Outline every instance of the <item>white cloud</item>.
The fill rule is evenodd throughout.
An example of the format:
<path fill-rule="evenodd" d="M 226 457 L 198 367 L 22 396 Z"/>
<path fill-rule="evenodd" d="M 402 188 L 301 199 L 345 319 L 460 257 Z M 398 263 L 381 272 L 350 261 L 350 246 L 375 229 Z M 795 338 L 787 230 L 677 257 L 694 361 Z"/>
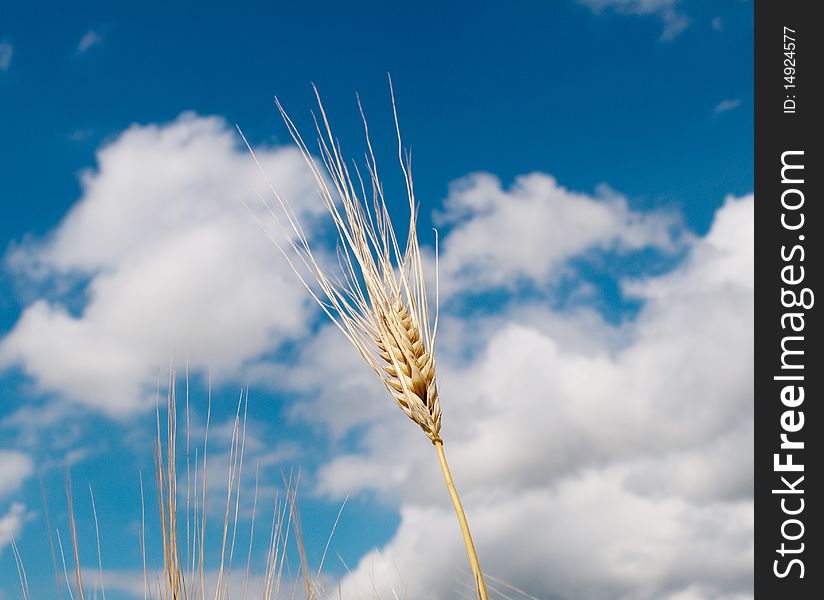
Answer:
<path fill-rule="evenodd" d="M 0 73 L 8 70 L 11 64 L 11 60 L 13 55 L 13 47 L 10 43 L 6 42 L 0 42 Z"/>
<path fill-rule="evenodd" d="M 19 491 L 23 484 L 33 473 L 33 462 L 29 456 L 18 451 L 0 450 L 0 499 L 5 499 Z M 5 514 L 0 513 L 0 553 L 10 543 L 12 536 L 19 537 L 22 529 L 28 518 L 26 507 L 22 502 L 14 501 L 6 510 Z"/>
<path fill-rule="evenodd" d="M 644 16 L 655 16 L 662 20 L 664 27 L 662 34 L 662 40 L 671 40 L 683 31 L 689 25 L 690 20 L 684 12 L 679 9 L 680 0 L 577 0 L 582 4 L 588 7 L 596 14 L 600 14 L 606 10 L 611 10 L 620 14 Z"/>
<path fill-rule="evenodd" d="M 56 300 L 39 299 L 26 308 L 14 327 L 0 342 L 0 366 L 20 365 L 41 389 L 117 416 L 136 410 L 150 397 L 144 393 L 175 353 L 181 361 L 187 356 L 193 370 L 210 370 L 217 377 L 229 376 L 284 338 L 302 333 L 308 304 L 305 292 L 241 202 L 250 202 L 261 219 L 267 218 L 251 190 L 261 179 L 247 152 L 238 147 L 236 134 L 220 119 L 185 114 L 168 125 L 133 126 L 97 153 L 98 169 L 82 173 L 82 197 L 48 238 L 22 243 L 10 251 L 7 263 L 21 275 L 59 289 L 62 283 L 88 279 L 84 304 L 80 312 L 70 312 L 65 295 Z M 303 198 L 314 200 L 314 183 L 296 150 L 263 150 L 258 156 L 267 172 L 299 207 Z M 311 210 L 321 210 L 318 201 Z"/>
<path fill-rule="evenodd" d="M 573 314 L 571 327 L 594 342 L 569 344 L 573 334 L 553 323 L 539 327 L 540 311 L 521 321 L 482 317 L 465 325 L 477 331 L 469 340 L 480 348 L 469 360 L 450 351 L 442 352 L 439 368 L 446 446 L 465 503 L 484 568 L 540 597 L 612 599 L 751 598 L 752 565 L 752 391 L 753 197 L 726 199 L 708 234 L 695 242 L 683 264 L 670 274 L 623 283 L 626 292 L 645 302 L 637 318 L 618 328 Z M 319 471 L 317 491 L 336 497 L 367 489 L 401 505 L 401 526 L 381 553 L 390 573 L 398 566 L 412 597 L 453 598 L 454 577 L 463 574 L 465 555 L 431 447 L 386 397 L 372 399 L 361 419 L 353 419 L 347 393 L 338 393 L 339 403 L 310 404 L 305 413 L 311 420 L 332 427 L 339 419 L 365 431 L 359 451 L 334 458 Z M 369 555 L 344 582 L 344 595 L 369 592 L 376 555 Z M 361 379 L 357 371 L 334 382 L 344 387 Z M 391 577 L 379 585 L 379 592 L 388 596 Z"/>
<path fill-rule="evenodd" d="M 255 375 L 259 383 L 268 380 L 303 396 L 306 401 L 295 403 L 290 411 L 293 417 L 322 422 L 334 438 L 339 438 L 360 423 L 381 417 L 385 391 L 376 381 L 374 374 L 334 326 L 325 326 L 310 340 L 304 345 L 294 366 L 272 367 Z M 327 411 L 323 408 L 330 405 L 337 407 L 334 411 Z"/>
<path fill-rule="evenodd" d="M 538 172 L 518 177 L 509 189 L 503 189 L 500 180 L 489 174 L 477 173 L 452 184 L 443 212 L 438 215 L 437 222 L 449 229 L 440 246 L 441 293 L 447 296 L 460 292 L 478 292 L 498 288 L 512 288 L 526 280 L 542 287 L 556 278 L 569 259 L 597 249 L 629 251 L 651 248 L 673 250 L 678 246 L 674 236 L 678 223 L 676 215 L 664 211 L 638 212 L 629 208 L 625 198 L 602 186 L 596 198 L 564 189 L 550 176 Z"/>
<path fill-rule="evenodd" d="M 19 538 L 22 528 L 30 516 L 27 512 L 25 505 L 16 501 L 10 506 L 5 515 L 0 516 L 0 552 L 11 543 L 12 537 Z"/>
<path fill-rule="evenodd" d="M 161 573 L 150 572 L 148 578 L 148 590 L 145 585 L 144 572 L 135 570 L 120 570 L 104 569 L 102 580 L 98 569 L 88 568 L 83 570 L 83 577 L 87 595 L 95 590 L 100 590 L 103 586 L 108 593 L 119 592 L 130 598 L 144 599 L 148 593 L 149 597 L 160 598 L 165 597 L 166 587 Z M 260 598 L 275 597 L 274 591 L 264 592 L 267 586 L 271 589 L 276 582 L 266 580 L 264 575 L 253 573 L 246 574 L 245 565 L 236 560 L 235 568 L 229 572 L 224 572 L 220 580 L 222 589 L 226 590 L 224 598 Z M 303 584 L 299 576 L 295 576 L 284 569 L 280 597 L 299 597 Z M 204 598 L 215 597 L 219 574 L 217 569 L 204 571 Z M 292 592 L 297 591 L 297 596 Z M 245 562 L 245 552 L 243 557 Z"/>
<path fill-rule="evenodd" d="M 752 597 L 752 197 L 726 199 L 706 237 L 691 238 L 671 212 L 632 210 L 625 199 L 605 188 L 595 197 L 566 190 L 543 173 L 521 177 L 507 190 L 491 175 L 475 174 L 453 187 L 442 212 L 441 272 L 444 296 L 501 289 L 513 299 L 499 314 L 442 314 L 439 368 L 446 446 L 486 570 L 541 597 L 643 600 L 709 598 L 736 600 Z M 271 365 L 258 358 L 285 338 L 308 338 L 306 293 L 239 204 L 258 175 L 223 120 L 185 115 L 165 126 L 134 126 L 99 152 L 97 170 L 83 174 L 83 197 L 48 238 L 21 243 L 8 254 L 9 265 L 34 283 L 59 291 L 87 279 L 82 306 L 66 291 L 32 302 L 0 345 L 0 366 L 20 365 L 43 389 L 117 416 L 135 410 L 171 353 L 188 356 L 191 368 L 277 385 L 305 397 L 292 414 L 329 431 L 333 445 L 356 431 L 357 450 L 334 457 L 315 475 L 315 492 L 337 497 L 368 490 L 400 506 L 401 526 L 381 553 L 388 573 L 398 567 L 411 597 L 448 598 L 465 567 L 463 548 L 433 452 L 420 431 L 404 417 L 339 333 L 327 325 L 295 350 L 296 365 Z M 623 292 L 643 303 L 640 312 L 617 326 L 583 306 L 557 312 L 515 292 L 523 281 L 545 292 L 575 259 L 599 252 L 613 256 L 644 249 L 665 252 L 688 249 L 686 259 L 671 274 L 621 281 Z M 264 169 L 300 210 L 303 200 L 319 211 L 312 179 L 293 150 L 259 151 Z M 373 555 L 366 556 L 343 582 L 344 598 L 359 590 L 370 598 Z M 392 577 L 375 585 L 389 598 Z M 125 572 L 122 590 L 136 585 Z"/>
<path fill-rule="evenodd" d="M 714 111 L 715 114 L 719 114 L 723 113 L 728 112 L 737 108 L 741 105 L 741 99 L 728 99 L 720 102 L 715 106 Z"/>
<path fill-rule="evenodd" d="M 658 500 L 627 491 L 619 474 L 601 470 L 566 479 L 554 489 L 545 488 L 523 491 L 491 504 L 478 505 L 472 514 L 473 533 L 483 568 L 490 574 L 542 598 L 589 598 L 596 600 L 676 599 L 701 580 L 702 598 L 734 597 L 725 588 L 746 589 L 749 583 L 747 574 L 751 568 L 752 503 L 692 505 L 676 499 Z M 407 585 L 409 596 L 444 600 L 458 596 L 452 592 L 468 579 L 461 564 L 467 559 L 451 508 L 408 506 L 401 511 L 401 526 L 389 546 L 362 559 L 355 572 L 344 581 L 342 597 L 357 597 L 372 588 L 366 573 L 379 573 L 376 584 L 381 597 L 391 597 L 389 586 L 400 587 L 399 571 Z M 375 566 L 383 562 L 391 567 L 385 570 Z"/>
<path fill-rule="evenodd" d="M 19 490 L 23 483 L 33 472 L 33 464 L 31 458 L 27 455 L 16 451 L 0 450 L 0 498 L 10 495 Z"/>
<path fill-rule="evenodd" d="M 103 42 L 103 38 L 101 34 L 93 30 L 90 30 L 84 34 L 78 43 L 77 48 L 77 52 L 80 54 L 84 53 Z"/>

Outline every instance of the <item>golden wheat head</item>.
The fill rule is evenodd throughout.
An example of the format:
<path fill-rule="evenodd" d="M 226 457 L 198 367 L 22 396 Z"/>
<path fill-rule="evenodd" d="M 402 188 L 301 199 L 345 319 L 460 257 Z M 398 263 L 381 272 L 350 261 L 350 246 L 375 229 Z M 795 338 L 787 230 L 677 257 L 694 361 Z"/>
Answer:
<path fill-rule="evenodd" d="M 288 251 L 275 237 L 270 236 L 310 294 L 376 373 L 404 413 L 422 428 L 436 448 L 445 482 L 455 509 L 467 551 L 479 600 L 488 600 L 485 583 L 467 521 L 447 463 L 440 434 L 441 416 L 436 376 L 434 348 L 438 318 L 437 237 L 435 253 L 435 316 L 431 322 L 421 254 L 416 230 L 417 208 L 411 174 L 409 154 L 404 154 L 393 93 L 392 104 L 397 136 L 398 157 L 404 178 L 409 209 L 408 233 L 405 248 L 401 250 L 389 216 L 365 117 L 359 100 L 367 145 L 365 178 L 355 162 L 350 168 L 342 157 L 339 143 L 334 137 L 318 93 L 315 88 L 320 118 L 315 118 L 321 167 L 312 155 L 295 126 L 276 98 L 277 105 L 290 133 L 312 173 L 321 196 L 337 230 L 339 275 L 331 277 L 320 267 L 292 207 L 270 184 L 270 189 L 280 208 L 277 212 L 261 198 L 288 243 Z"/>
<path fill-rule="evenodd" d="M 289 241 L 289 252 L 273 238 L 308 291 L 376 373 L 405 414 L 422 428 L 433 442 L 440 442 L 441 415 L 435 372 L 434 344 L 437 327 L 437 301 L 434 321 L 431 325 L 421 254 L 416 231 L 417 208 L 412 181 L 409 156 L 404 154 L 395 111 L 399 161 L 404 177 L 410 214 L 408 235 L 402 252 L 390 220 L 365 117 L 363 121 L 368 149 L 364 176 L 356 164 L 348 166 L 334 137 L 319 95 L 315 88 L 320 118 L 315 120 L 321 166 L 310 152 L 294 124 L 276 98 L 277 105 L 290 133 L 314 176 L 320 195 L 334 222 L 339 238 L 338 251 L 339 273 L 331 277 L 319 265 L 293 209 L 274 187 L 269 186 L 281 210 L 268 206 L 270 213 Z M 367 182 L 371 192 L 367 201 Z"/>

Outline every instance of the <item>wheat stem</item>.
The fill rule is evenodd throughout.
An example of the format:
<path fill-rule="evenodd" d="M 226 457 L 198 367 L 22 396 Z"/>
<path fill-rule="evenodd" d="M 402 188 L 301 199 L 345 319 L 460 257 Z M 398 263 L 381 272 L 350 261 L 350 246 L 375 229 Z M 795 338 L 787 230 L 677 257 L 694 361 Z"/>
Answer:
<path fill-rule="evenodd" d="M 433 442 L 437 450 L 440 464 L 447 487 L 460 524 L 461 531 L 463 536 L 473 575 L 479 600 L 488 600 L 486 588 L 467 520 L 456 488 L 450 472 L 443 447 L 443 442 L 439 439 Z"/>

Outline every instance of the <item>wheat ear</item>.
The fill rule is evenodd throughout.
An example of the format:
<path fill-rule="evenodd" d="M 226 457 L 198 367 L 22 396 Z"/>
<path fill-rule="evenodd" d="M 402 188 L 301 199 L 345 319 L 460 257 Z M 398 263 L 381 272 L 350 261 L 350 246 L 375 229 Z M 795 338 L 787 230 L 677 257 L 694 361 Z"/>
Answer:
<path fill-rule="evenodd" d="M 464 512 L 447 464 L 441 437 L 441 410 L 437 388 L 434 350 L 438 318 L 436 282 L 435 317 L 431 321 L 421 253 L 416 230 L 417 208 L 411 174 L 411 159 L 403 150 L 391 81 L 390 90 L 397 134 L 398 156 L 404 177 L 410 214 L 405 249 L 401 251 L 387 208 L 367 124 L 359 101 L 368 150 L 364 177 L 356 163 L 349 167 L 333 134 L 318 92 L 315 87 L 319 113 L 315 118 L 321 166 L 312 154 L 292 121 L 276 98 L 276 104 L 292 137 L 299 148 L 314 178 L 324 204 L 331 216 L 339 237 L 338 258 L 341 269 L 339 276 L 329 277 L 319 265 L 292 207 L 273 185 L 269 186 L 278 206 L 265 205 L 289 244 L 283 244 L 271 237 L 309 293 L 375 372 L 403 412 L 420 427 L 436 447 L 445 481 L 458 518 L 468 554 L 479 598 L 487 600 L 487 592 Z M 371 202 L 367 201 L 367 186 L 371 192 Z M 244 137 L 252 156 L 254 152 Z"/>

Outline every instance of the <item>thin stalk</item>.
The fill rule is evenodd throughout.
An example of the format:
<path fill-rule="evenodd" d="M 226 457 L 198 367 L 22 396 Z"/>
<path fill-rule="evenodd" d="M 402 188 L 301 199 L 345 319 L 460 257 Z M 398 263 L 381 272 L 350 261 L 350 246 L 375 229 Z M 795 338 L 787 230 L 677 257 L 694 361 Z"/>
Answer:
<path fill-rule="evenodd" d="M 443 447 L 443 443 L 440 439 L 433 442 L 437 450 L 443 475 L 454 507 L 457 515 L 464 540 L 475 582 L 479 600 L 488 600 L 486 588 L 474 545 L 464 511 L 447 463 Z"/>

